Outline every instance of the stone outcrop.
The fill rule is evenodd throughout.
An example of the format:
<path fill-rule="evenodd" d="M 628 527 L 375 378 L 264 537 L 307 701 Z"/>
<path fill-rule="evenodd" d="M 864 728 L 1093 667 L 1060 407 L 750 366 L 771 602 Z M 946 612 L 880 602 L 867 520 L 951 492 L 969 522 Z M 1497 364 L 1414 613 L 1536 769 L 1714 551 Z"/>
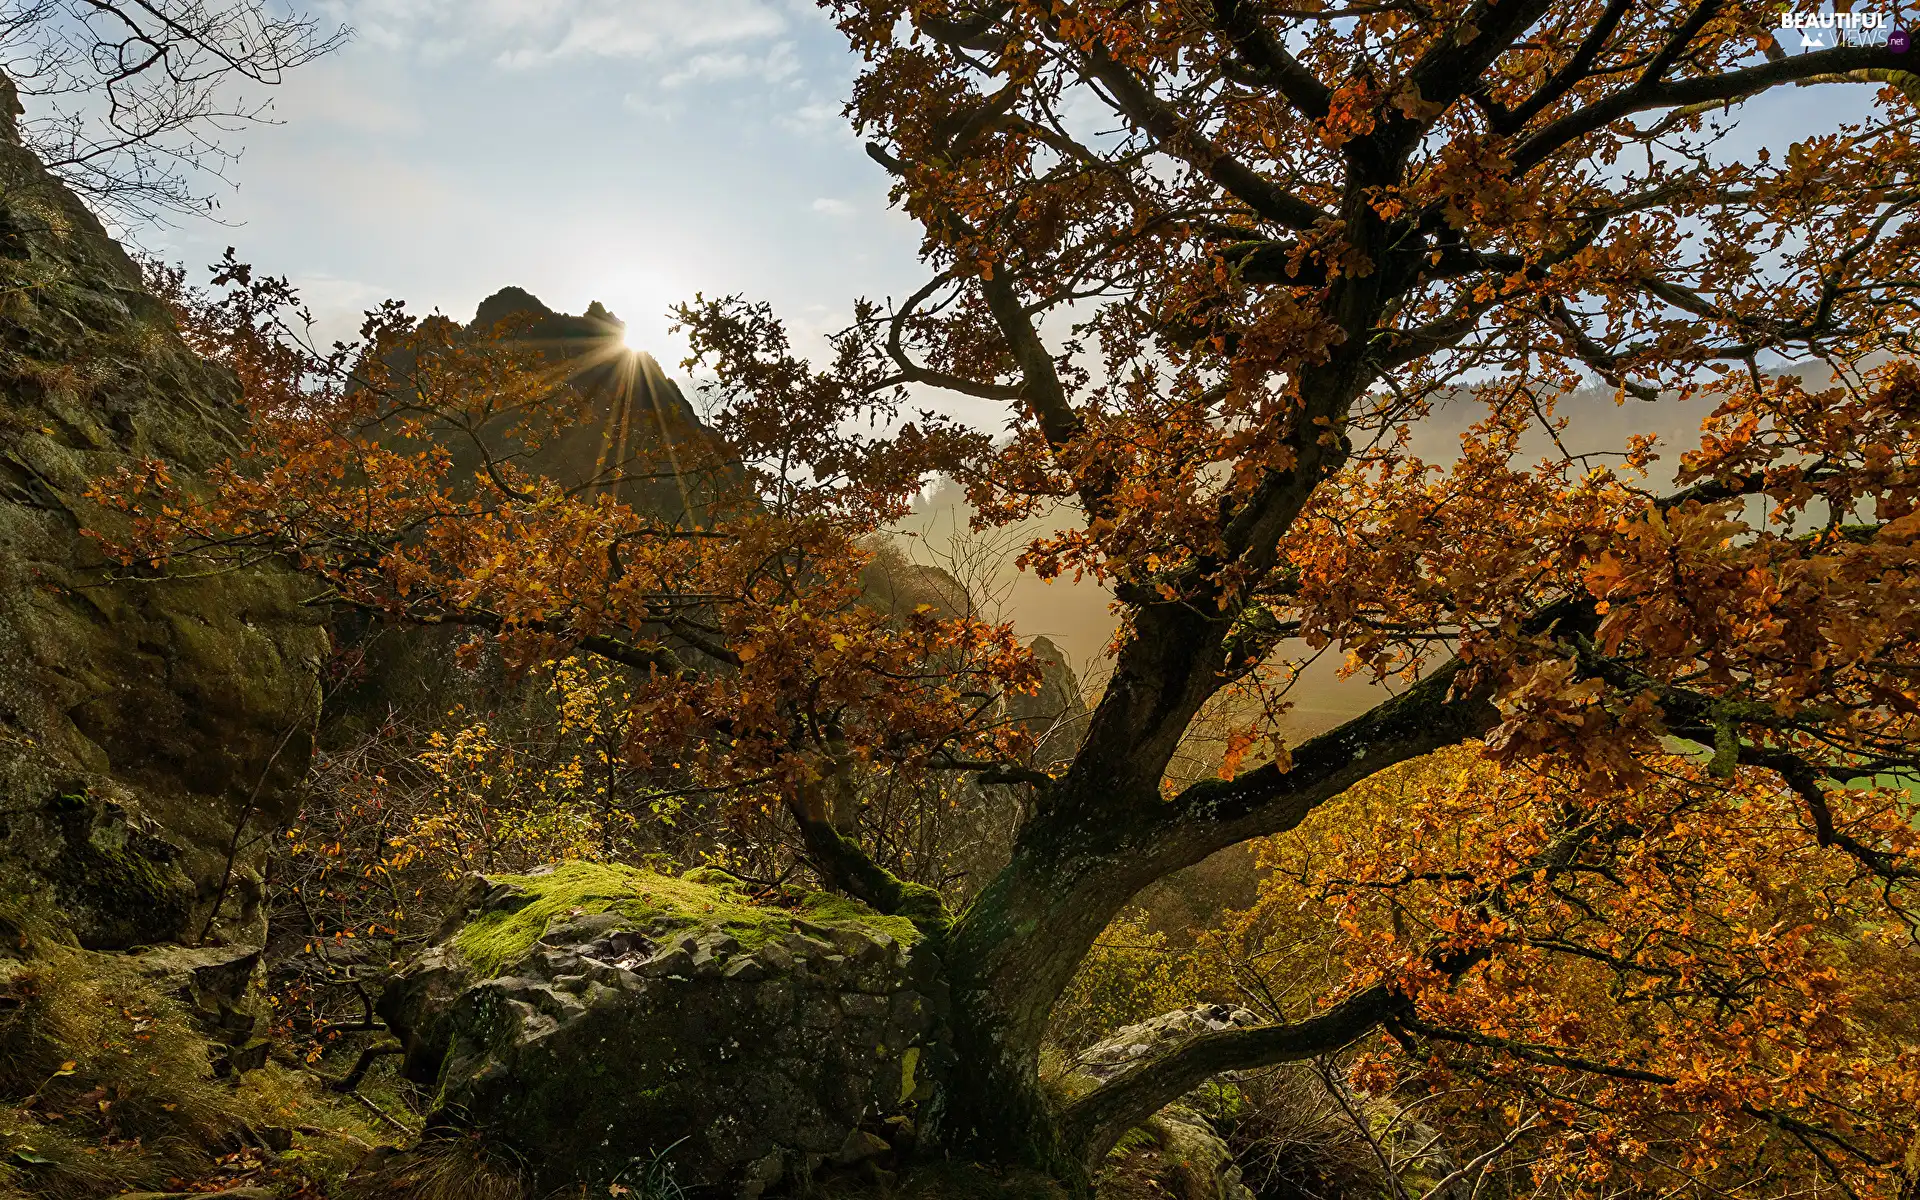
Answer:
<path fill-rule="evenodd" d="M 1014 694 L 1006 698 L 1006 717 L 1035 738 L 1035 766 L 1050 767 L 1069 763 L 1083 741 L 1090 712 L 1077 677 L 1064 651 L 1045 635 L 1032 637 L 1028 645 L 1041 665 L 1041 688 L 1032 695 Z M 989 616 L 964 582 L 942 566 L 910 560 L 899 542 L 880 540 L 869 546 L 872 555 L 861 576 L 864 603 L 896 622 L 923 608 L 945 619 Z"/>
<path fill-rule="evenodd" d="M 119 531 L 118 521 L 84 498 L 93 481 L 146 458 L 160 458 L 182 482 L 233 452 L 241 417 L 233 377 L 194 355 L 178 336 L 167 308 L 142 287 L 140 271 L 82 204 L 16 143 L 11 87 L 0 101 L 0 413 L 0 896 L 62 922 L 83 945 L 108 949 L 200 936 L 217 894 L 227 897 L 213 935 L 255 940 L 261 935 L 260 834 L 280 819 L 290 783 L 302 774 L 319 697 L 317 670 L 327 644 L 292 575 L 265 566 L 191 578 L 129 578 L 113 572 L 83 530 Z"/>
<path fill-rule="evenodd" d="M 1070 1065 L 1071 1073 L 1095 1083 L 1107 1082 L 1139 1062 L 1156 1057 L 1165 1050 L 1196 1035 L 1238 1028 L 1256 1027 L 1262 1023 L 1251 1010 L 1227 1004 L 1200 1004 L 1174 1010 L 1143 1022 L 1123 1027 L 1101 1041 L 1075 1054 Z"/>
<path fill-rule="evenodd" d="M 1183 1101 L 1162 1109 L 1122 1139 L 1097 1175 L 1097 1191 L 1102 1200 L 1157 1200 L 1168 1195 L 1183 1200 L 1254 1200 L 1228 1145 L 1198 1104 Z M 1254 1012 L 1225 1004 L 1193 1005 L 1122 1029 L 1073 1057 L 1065 1083 L 1070 1091 L 1097 1085 L 1197 1034 L 1261 1024 Z"/>
<path fill-rule="evenodd" d="M 938 1108 L 944 1064 L 944 991 L 936 958 L 910 925 L 835 897 L 811 896 L 787 908 L 751 902 L 729 877 L 707 870 L 683 878 L 576 862 L 524 877 L 475 878 L 465 899 L 431 946 L 382 995 L 381 1013 L 406 1047 L 405 1071 L 436 1095 L 436 1124 L 479 1130 L 509 1147 L 542 1188 L 587 1184 L 597 1193 L 665 1155 L 682 1184 L 718 1185 L 746 1195 L 807 1179 L 823 1164 L 851 1168 L 887 1160 Z"/>
<path fill-rule="evenodd" d="M 1081 685 L 1065 654 L 1051 639 L 1041 635 L 1031 639 L 1029 646 L 1042 665 L 1042 684 L 1040 690 L 1031 696 L 1015 695 L 1008 698 L 1009 716 L 1035 738 L 1035 763 L 1043 767 L 1062 767 L 1071 762 L 1085 739 L 1090 710 L 1081 692 Z"/>
<path fill-rule="evenodd" d="M 272 1045 L 265 1037 L 270 1009 L 266 991 L 262 951 L 248 948 L 161 946 L 128 956 L 128 963 L 148 985 L 177 1003 L 198 1032 L 208 1039 L 214 1074 L 224 1077 L 265 1066 Z"/>
<path fill-rule="evenodd" d="M 547 477 L 583 495 L 608 494 L 638 510 L 669 522 L 705 514 L 729 468 L 716 466 L 721 444 L 653 356 L 627 347 L 623 323 L 596 301 L 581 316 L 557 312 L 527 290 L 510 285 L 483 299 L 466 331 L 477 336 L 503 331 L 509 340 L 536 351 L 554 382 L 555 410 L 567 418 L 557 429 L 535 421 L 540 436 L 529 441 L 517 427 L 517 414 L 503 414 L 473 430 L 448 422 L 429 424 L 424 434 L 450 457 L 449 485 L 457 489 L 470 487 L 488 456 L 528 475 Z M 468 631 L 455 627 L 399 627 L 362 615 L 340 612 L 331 623 L 336 642 L 361 660 L 352 678 L 330 696 L 322 747 L 347 746 L 396 717 L 431 725 L 457 705 L 480 711 L 514 710 L 529 699 L 519 682 L 490 659 L 478 673 L 455 666 L 454 648 L 469 639 Z M 404 380 L 411 368 L 411 357 L 403 352 L 387 364 Z M 401 448 L 414 453 L 421 443 L 403 439 Z M 697 651 L 680 646 L 685 656 L 700 662 Z"/>

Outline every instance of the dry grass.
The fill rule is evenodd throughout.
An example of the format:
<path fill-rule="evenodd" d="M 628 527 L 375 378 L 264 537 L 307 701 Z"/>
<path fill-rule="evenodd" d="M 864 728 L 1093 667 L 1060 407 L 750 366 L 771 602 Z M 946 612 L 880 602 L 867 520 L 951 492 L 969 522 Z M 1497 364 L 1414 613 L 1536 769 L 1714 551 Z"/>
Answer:
<path fill-rule="evenodd" d="M 409 1149 L 393 1153 L 359 1171 L 341 1187 L 340 1194 L 348 1200 L 532 1200 L 532 1191 L 514 1164 L 504 1160 L 477 1135 L 426 1139 Z"/>
<path fill-rule="evenodd" d="M 13 939 L 25 957 L 0 959 L 0 974 L 10 975 L 0 1016 L 0 1196 L 30 1196 L 42 1200 L 94 1200 L 132 1190 L 168 1190 L 208 1178 L 303 1179 L 341 1175 L 383 1135 L 352 1112 L 314 1090 L 304 1076 L 273 1067 L 250 1073 L 238 1085 L 212 1077 L 208 1044 L 173 1001 L 159 994 L 115 955 L 92 953 L 25 935 Z M 267 1149 L 292 1140 L 285 1154 Z"/>

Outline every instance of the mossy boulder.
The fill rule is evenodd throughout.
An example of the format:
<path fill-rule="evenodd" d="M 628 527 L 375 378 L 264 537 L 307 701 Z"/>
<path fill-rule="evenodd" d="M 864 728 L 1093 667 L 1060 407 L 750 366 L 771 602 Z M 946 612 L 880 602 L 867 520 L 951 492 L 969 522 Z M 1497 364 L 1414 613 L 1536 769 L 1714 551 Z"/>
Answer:
<path fill-rule="evenodd" d="M 934 951 L 907 920 L 885 917 L 839 897 L 812 895 L 777 904 L 755 902 L 732 877 L 711 870 L 678 877 L 622 867 L 567 862 L 526 876 L 476 878 L 432 945 L 385 991 L 380 1010 L 406 1047 L 408 1075 L 434 1091 L 439 1126 L 479 1131 L 513 1149 L 541 1187 L 606 1186 L 633 1178 L 663 1155 L 683 1184 L 721 1185 L 749 1194 L 810 1176 L 853 1146 L 897 1145 L 938 1112 L 945 1061 L 945 991 Z"/>
<path fill-rule="evenodd" d="M 122 467 L 157 458 L 183 484 L 235 451 L 242 416 L 232 375 L 196 356 L 179 336 L 166 306 L 143 287 L 140 271 L 86 208 L 11 137 L 0 121 L 0 811 L 0 895 L 60 918 L 83 945 L 107 949 L 200 936 L 217 894 L 227 901 L 211 932 L 241 941 L 260 938 L 260 831 L 275 825 L 305 764 L 326 640 L 293 574 L 272 567 L 135 579 L 113 569 L 84 531 L 125 532 L 115 515 L 86 499 L 90 486 Z"/>

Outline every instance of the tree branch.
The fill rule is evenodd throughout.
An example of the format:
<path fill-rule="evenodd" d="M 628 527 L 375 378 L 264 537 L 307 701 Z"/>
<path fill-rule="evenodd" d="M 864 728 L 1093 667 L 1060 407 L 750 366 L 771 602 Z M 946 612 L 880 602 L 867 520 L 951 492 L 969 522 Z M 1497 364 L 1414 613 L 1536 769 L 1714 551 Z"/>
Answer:
<path fill-rule="evenodd" d="M 1494 122 L 1495 131 L 1505 134 L 1515 133 L 1569 91 L 1587 72 L 1608 38 L 1632 5 L 1632 0 L 1610 0 L 1609 5 L 1570 59 L 1519 108 L 1501 114 Z"/>
<path fill-rule="evenodd" d="M 1303 115 L 1313 120 L 1325 119 L 1330 109 L 1332 91 L 1293 57 L 1243 0 L 1214 0 L 1215 25 L 1231 44 L 1242 60 L 1259 78 L 1261 82 L 1279 92 Z"/>
<path fill-rule="evenodd" d="M 985 399 L 1010 402 L 1022 399 L 1022 389 L 1004 385 L 980 382 L 929 368 L 913 361 L 904 346 L 905 327 L 920 304 L 951 279 L 950 273 L 942 273 L 911 295 L 890 318 L 886 346 L 889 356 L 899 369 L 898 380 L 918 383 Z"/>
<path fill-rule="evenodd" d="M 697 679 L 698 672 L 684 663 L 667 647 L 641 648 L 602 634 L 571 634 L 559 623 L 534 620 L 514 622 L 513 628 L 570 637 L 578 647 L 599 656 L 642 671 L 655 671 L 684 680 Z M 361 611 L 400 619 L 410 624 L 471 626 L 498 632 L 508 627 L 506 621 L 497 614 L 481 610 L 457 610 L 431 614 L 395 613 L 376 605 L 346 601 L 339 601 Z"/>
<path fill-rule="evenodd" d="M 832 822 L 821 789 L 821 779 L 806 780 L 788 792 L 788 809 L 797 825 L 808 854 L 821 875 L 835 887 L 884 914 L 902 916 L 933 937 L 943 935 L 949 918 L 939 894 L 929 887 L 901 880 L 874 861 L 856 840 L 843 834 Z M 845 762 L 834 762 L 831 771 L 847 770 Z"/>
<path fill-rule="evenodd" d="M 1660 1087 L 1669 1087 L 1681 1082 L 1678 1077 L 1648 1070 L 1621 1066 L 1566 1054 L 1551 1048 L 1531 1045 L 1509 1039 L 1435 1026 L 1396 1015 L 1389 1017 L 1407 1031 L 1435 1040 L 1448 1041 L 1487 1049 L 1538 1065 Z M 1737 1107 L 1742 1114 L 1786 1130 L 1825 1141 L 1860 1161 L 1875 1166 L 1884 1165 L 1885 1161 L 1828 1129 L 1749 1102 L 1740 1102 Z"/>
<path fill-rule="evenodd" d="M 1570 143 L 1632 113 L 1693 104 L 1742 99 L 1785 83 L 1866 70 L 1894 70 L 1906 66 L 1904 58 L 1881 46 L 1843 46 L 1801 54 L 1736 71 L 1687 79 L 1662 85 L 1644 81 L 1552 122 L 1520 144 L 1511 156 L 1516 177 L 1524 174 Z"/>
<path fill-rule="evenodd" d="M 1061 1116 L 1062 1137 L 1090 1164 L 1099 1162 L 1128 1129 L 1207 1080 L 1228 1070 L 1244 1070 L 1309 1059 L 1342 1049 L 1407 1006 L 1405 996 L 1378 983 L 1314 1017 L 1284 1025 L 1218 1031 L 1197 1035 L 1157 1058 L 1134 1067 L 1066 1107 Z"/>
<path fill-rule="evenodd" d="M 1051 353 L 1041 339 L 1032 318 L 1023 305 L 1003 264 L 979 281 L 988 306 L 1024 379 L 1019 395 L 1032 407 L 1037 422 L 1051 447 L 1058 451 L 1066 448 L 1083 432 L 1083 422 L 1070 405 Z M 1093 481 L 1076 479 L 1083 505 L 1090 514 L 1105 510 L 1105 488 Z M 1062 465 L 1078 476 L 1073 464 L 1062 461 Z"/>
<path fill-rule="evenodd" d="M 1184 121 L 1175 108 L 1159 97 L 1129 70 L 1097 47 L 1085 54 L 1085 72 L 1102 83 L 1125 115 L 1159 142 L 1161 149 L 1184 160 L 1264 219 L 1305 232 L 1330 216 L 1321 209 L 1278 187 Z"/>
<path fill-rule="evenodd" d="M 1419 100 L 1434 107 L 1433 115 L 1421 120 L 1399 115 L 1383 123 L 1375 138 L 1387 147 L 1396 166 L 1413 147 L 1421 133 L 1477 81 L 1483 72 L 1536 20 L 1550 8 L 1553 0 L 1482 0 L 1461 16 L 1454 35 L 1437 41 L 1408 72 L 1407 84 Z"/>
<path fill-rule="evenodd" d="M 1502 717 L 1492 703 L 1493 684 L 1485 680 L 1457 695 L 1454 688 L 1463 680 L 1464 664 L 1454 658 L 1400 695 L 1295 748 L 1286 766 L 1270 762 L 1227 780 L 1202 780 L 1181 791 L 1166 808 L 1166 821 L 1215 825 L 1235 841 L 1282 832 L 1297 826 L 1315 807 L 1380 770 L 1483 734 L 1498 725 Z"/>

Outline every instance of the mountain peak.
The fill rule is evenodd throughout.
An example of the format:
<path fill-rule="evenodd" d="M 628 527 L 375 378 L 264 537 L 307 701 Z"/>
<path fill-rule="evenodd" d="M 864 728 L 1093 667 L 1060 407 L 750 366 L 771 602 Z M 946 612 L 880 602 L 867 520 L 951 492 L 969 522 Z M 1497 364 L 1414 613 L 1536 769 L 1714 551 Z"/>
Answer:
<path fill-rule="evenodd" d="M 480 302 L 474 320 L 474 327 L 489 328 L 510 317 L 523 314 L 544 318 L 554 315 L 553 311 L 535 296 L 523 289 L 515 286 L 508 286 L 497 291 Z"/>

